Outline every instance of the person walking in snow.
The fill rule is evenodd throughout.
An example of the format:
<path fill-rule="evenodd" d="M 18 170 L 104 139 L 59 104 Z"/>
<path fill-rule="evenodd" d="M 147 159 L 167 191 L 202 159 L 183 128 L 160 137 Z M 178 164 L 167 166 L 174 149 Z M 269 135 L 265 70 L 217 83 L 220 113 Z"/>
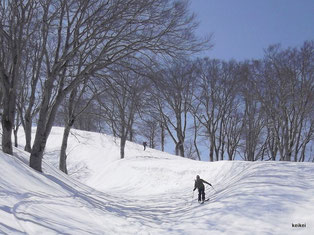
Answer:
<path fill-rule="evenodd" d="M 147 146 L 147 142 L 143 142 L 144 151 L 145 151 Z"/>
<path fill-rule="evenodd" d="M 196 178 L 194 187 L 193 192 L 197 189 L 196 188 L 198 189 L 198 202 L 204 202 L 205 200 L 205 188 L 204 183 L 209 185 L 212 186 L 211 184 L 206 181 L 202 179 L 201 179 L 199 175 L 197 175 Z"/>

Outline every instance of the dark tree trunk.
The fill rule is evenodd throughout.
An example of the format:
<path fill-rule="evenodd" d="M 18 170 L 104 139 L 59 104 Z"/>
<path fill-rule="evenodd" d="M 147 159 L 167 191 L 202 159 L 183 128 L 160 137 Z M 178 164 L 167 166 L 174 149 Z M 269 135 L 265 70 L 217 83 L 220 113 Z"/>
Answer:
<path fill-rule="evenodd" d="M 32 148 L 30 159 L 30 167 L 40 172 L 42 172 L 42 160 L 46 144 L 47 140 L 46 139 L 47 137 L 44 131 L 40 130 L 40 126 L 38 126 L 37 129 L 36 138 L 35 136 L 34 144 Z"/>
<path fill-rule="evenodd" d="M 73 122 L 74 124 L 74 119 L 73 121 L 66 125 L 64 130 L 62 143 L 60 155 L 59 168 L 61 171 L 67 174 L 68 174 L 66 161 L 67 159 L 66 148 L 67 150 L 68 139 Z"/>
<path fill-rule="evenodd" d="M 30 159 L 30 167 L 42 173 L 42 160 L 47 141 L 48 137 L 50 133 L 54 122 L 58 107 L 59 107 L 61 102 L 66 94 L 65 92 L 60 91 L 55 99 L 54 103 L 50 108 L 49 103 L 52 92 L 53 86 L 53 81 L 52 79 L 46 80 L 45 84 L 45 88 L 43 100 L 41 104 L 40 112 L 38 121 L 37 126 L 36 134 L 31 152 Z"/>
<path fill-rule="evenodd" d="M 3 108 L 2 123 L 2 129 L 3 133 L 2 138 L 2 148 L 3 152 L 9 154 L 13 155 L 12 138 L 12 134 L 14 126 L 14 122 L 16 106 L 16 97 L 15 90 L 12 89 L 12 90 L 7 93 L 9 94 L 4 96 Z"/>
<path fill-rule="evenodd" d="M 2 119 L 2 127 L 3 131 L 2 140 L 2 149 L 4 153 L 10 154 L 12 155 L 13 153 L 12 142 L 11 138 L 12 134 L 12 130 L 13 126 L 12 122 L 4 117 Z"/>
<path fill-rule="evenodd" d="M 209 159 L 212 163 L 214 160 L 214 145 L 212 141 L 210 144 Z"/>
<path fill-rule="evenodd" d="M 125 136 L 121 137 L 120 146 L 120 158 L 123 159 L 124 159 L 125 155 L 125 147 L 127 138 L 128 137 Z"/>
<path fill-rule="evenodd" d="M 31 120 L 27 117 L 25 117 L 25 123 L 24 127 L 25 137 L 25 142 L 26 140 L 24 150 L 30 153 L 32 148 L 31 149 L 32 128 L 32 124 Z"/>
<path fill-rule="evenodd" d="M 161 149 L 164 153 L 165 149 L 165 128 L 162 122 L 161 121 L 160 127 L 161 125 Z"/>
<path fill-rule="evenodd" d="M 199 126 L 197 122 L 197 120 L 195 116 L 196 115 L 193 115 L 194 127 L 194 137 L 193 142 L 197 155 L 198 160 L 201 160 L 200 153 L 199 149 L 198 148 L 197 138 L 198 134 Z"/>
<path fill-rule="evenodd" d="M 185 157 L 184 148 L 184 142 L 180 141 L 176 143 L 175 152 L 176 150 L 176 155 L 178 156 Z"/>
<path fill-rule="evenodd" d="M 17 149 L 18 145 L 18 134 L 17 136 L 19 127 L 17 125 L 14 129 L 14 145 Z"/>

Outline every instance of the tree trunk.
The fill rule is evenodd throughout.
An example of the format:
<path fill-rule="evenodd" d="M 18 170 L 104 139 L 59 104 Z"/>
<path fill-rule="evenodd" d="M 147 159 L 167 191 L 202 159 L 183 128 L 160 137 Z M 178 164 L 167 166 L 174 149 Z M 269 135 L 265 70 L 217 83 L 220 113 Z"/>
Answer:
<path fill-rule="evenodd" d="M 45 88 L 43 94 L 43 99 L 41 105 L 40 111 L 39 118 L 37 125 L 36 133 L 30 157 L 30 167 L 40 172 L 42 172 L 42 159 L 44 152 L 48 136 L 50 132 L 47 129 L 48 122 L 49 116 L 49 103 L 53 87 L 53 79 L 49 78 L 45 82 Z"/>
<path fill-rule="evenodd" d="M 183 143 L 180 139 L 176 144 L 176 155 L 178 156 L 185 157 L 184 148 L 184 141 Z"/>
<path fill-rule="evenodd" d="M 11 138 L 13 125 L 11 124 L 13 123 L 9 121 L 11 120 L 6 120 L 3 116 L 2 121 L 2 128 L 3 132 L 2 139 L 2 149 L 4 153 L 10 154 L 12 155 L 13 153 L 12 142 Z"/>
<path fill-rule="evenodd" d="M 47 140 L 45 139 L 47 138 L 46 135 L 39 125 L 38 127 L 37 125 L 37 131 L 36 135 L 32 149 L 30 159 L 30 167 L 40 172 L 42 172 L 42 160 L 46 144 Z"/>
<path fill-rule="evenodd" d="M 120 144 L 120 158 L 123 159 L 124 159 L 125 155 L 125 147 L 127 138 L 128 137 L 125 136 L 121 137 Z"/>
<path fill-rule="evenodd" d="M 179 142 L 175 143 L 175 155 L 178 156 L 179 156 L 179 143 L 177 143 Z"/>
<path fill-rule="evenodd" d="M 201 160 L 200 153 L 199 148 L 198 150 L 197 138 L 197 134 L 196 125 L 195 127 L 194 138 L 193 142 L 197 155 L 198 160 Z"/>
<path fill-rule="evenodd" d="M 41 105 L 39 117 L 38 121 L 37 126 L 36 134 L 31 152 L 30 159 L 30 167 L 42 173 L 42 159 L 46 145 L 48 137 L 51 131 L 54 122 L 58 107 L 59 107 L 61 102 L 66 94 L 65 92 L 60 91 L 55 99 L 55 101 L 51 107 L 49 107 L 49 103 L 52 92 L 53 86 L 53 79 L 48 79 L 45 83 L 45 90 L 43 94 L 43 99 Z"/>
<path fill-rule="evenodd" d="M 14 145 L 17 149 L 18 145 L 18 131 L 19 127 L 17 125 L 14 129 Z"/>
<path fill-rule="evenodd" d="M 73 122 L 74 124 L 74 119 L 73 121 L 70 121 L 70 123 L 67 123 L 64 130 L 62 142 L 60 154 L 59 167 L 60 170 L 66 174 L 68 174 L 66 161 L 67 157 L 66 151 L 67 149 L 68 139 Z"/>
<path fill-rule="evenodd" d="M 163 124 L 161 121 L 160 125 L 161 129 L 161 149 L 164 153 L 165 149 L 165 129 Z"/>
<path fill-rule="evenodd" d="M 16 106 L 16 93 L 15 89 L 13 89 L 8 92 L 8 94 L 4 96 L 3 108 L 2 123 L 2 129 L 3 133 L 2 138 L 2 151 L 5 153 L 13 155 L 12 138 L 12 133 L 14 126 L 14 122 Z"/>
<path fill-rule="evenodd" d="M 24 150 L 30 153 L 32 148 L 31 149 L 32 128 L 32 123 L 30 119 L 26 117 L 25 118 L 25 123 L 24 127 L 25 137 L 25 142 L 26 140 Z"/>
<path fill-rule="evenodd" d="M 212 163 L 214 160 L 214 144 L 212 140 L 211 140 L 210 144 L 209 159 Z"/>

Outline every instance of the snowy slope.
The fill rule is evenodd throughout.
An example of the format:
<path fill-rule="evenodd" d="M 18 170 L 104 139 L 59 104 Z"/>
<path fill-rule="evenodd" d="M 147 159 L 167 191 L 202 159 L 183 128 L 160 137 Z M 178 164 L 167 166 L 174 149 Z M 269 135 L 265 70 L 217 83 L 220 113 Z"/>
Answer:
<path fill-rule="evenodd" d="M 44 161 L 43 174 L 35 172 L 27 166 L 28 155 L 16 148 L 14 157 L 0 153 L 0 234 L 310 234 L 314 234 L 314 165 L 310 163 L 260 162 L 231 162 L 225 161 L 212 163 L 192 161 L 150 149 L 143 151 L 142 146 L 131 143 L 127 143 L 126 158 L 119 160 L 119 141 L 109 136 L 88 132 L 76 131 L 70 136 L 68 164 L 71 177 L 65 175 L 57 170 L 58 154 L 62 136 L 62 128 L 54 128 L 49 139 Z M 206 194 L 210 201 L 202 205 L 197 204 L 196 194 L 192 190 L 196 173 L 213 184 L 214 188 L 207 187 Z M 305 223 L 307 227 L 297 228 L 291 225 Z"/>

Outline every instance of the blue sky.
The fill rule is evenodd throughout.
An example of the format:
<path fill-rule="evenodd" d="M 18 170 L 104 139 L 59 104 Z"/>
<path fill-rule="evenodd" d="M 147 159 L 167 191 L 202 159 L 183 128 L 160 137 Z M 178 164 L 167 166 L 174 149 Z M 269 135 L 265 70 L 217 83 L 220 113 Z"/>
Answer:
<path fill-rule="evenodd" d="M 210 51 L 202 54 L 211 58 L 217 58 L 225 60 L 233 59 L 242 60 L 255 58 L 257 59 L 262 57 L 264 53 L 264 49 L 270 45 L 279 43 L 284 47 L 297 47 L 302 45 L 305 40 L 314 40 L 314 0 L 191 0 L 190 8 L 192 12 L 197 13 L 197 18 L 200 24 L 197 34 L 203 36 L 213 33 L 213 38 L 212 42 L 214 46 Z"/>

